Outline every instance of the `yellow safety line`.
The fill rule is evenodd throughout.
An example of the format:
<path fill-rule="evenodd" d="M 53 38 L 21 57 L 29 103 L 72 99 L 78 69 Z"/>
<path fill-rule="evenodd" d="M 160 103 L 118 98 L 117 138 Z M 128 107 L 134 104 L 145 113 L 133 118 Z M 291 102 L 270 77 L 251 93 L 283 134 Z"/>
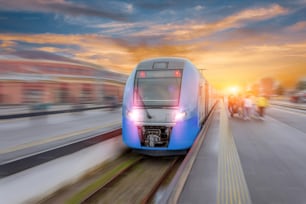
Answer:
<path fill-rule="evenodd" d="M 6 149 L 0 150 L 0 154 L 3 154 L 12 152 L 28 148 L 36 146 L 45 144 L 56 141 L 64 139 L 78 135 L 86 133 L 103 128 L 111 127 L 112 126 L 116 124 L 120 124 L 118 122 L 115 122 L 108 124 L 94 127 L 85 129 L 78 131 L 70 133 L 63 134 L 58 136 L 48 138 L 41 140 L 31 142 L 19 145 Z"/>
<path fill-rule="evenodd" d="M 230 129 L 226 112 L 224 105 L 225 104 L 221 104 L 220 117 L 220 132 L 219 136 L 220 142 L 219 146 L 218 167 L 218 181 L 217 204 L 251 204 L 251 201 L 247 185 L 245 179 L 242 167 L 240 161 L 237 149 Z"/>

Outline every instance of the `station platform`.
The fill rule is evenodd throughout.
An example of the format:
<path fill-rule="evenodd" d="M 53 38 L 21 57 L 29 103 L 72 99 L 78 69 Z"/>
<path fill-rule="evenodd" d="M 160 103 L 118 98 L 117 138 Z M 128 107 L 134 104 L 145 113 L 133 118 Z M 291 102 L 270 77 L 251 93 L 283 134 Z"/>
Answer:
<path fill-rule="evenodd" d="M 306 130 L 305 126 L 306 116 L 304 112 L 297 113 L 279 109 L 269 108 L 264 120 L 253 118 L 247 120 L 237 117 L 230 117 L 223 103 L 220 103 L 214 113 L 213 119 L 181 193 L 178 202 L 179 204 L 214 203 L 221 204 L 225 203 L 238 204 L 246 204 L 250 203 L 263 204 L 285 204 L 293 203 L 302 204 L 306 203 L 306 165 L 304 161 L 306 157 Z"/>
<path fill-rule="evenodd" d="M 107 111 L 103 109 L 99 110 L 85 111 L 81 113 L 71 113 L 50 115 L 43 117 L 22 118 L 18 119 L 2 120 L 0 122 L 0 130 L 1 134 L 0 139 L 0 165 L 8 163 L 12 161 L 42 152 L 58 147 L 67 145 L 103 133 L 108 132 L 121 127 L 121 109 L 117 109 L 113 111 Z M 0 179 L 1 177 L 1 170 L 0 172 Z"/>
<path fill-rule="evenodd" d="M 110 109 L 109 105 L 105 104 L 50 104 L 46 103 L 44 104 L 32 104 L 28 105 L 24 104 L 18 105 L 9 105 L 11 106 L 0 105 L 0 121 L 1 121 L 9 119 L 14 119 L 30 117 L 41 116 L 56 114 L 61 114 L 73 112 L 81 112 L 99 109 Z M 115 109 L 119 107 L 119 103 L 117 107 L 112 107 L 111 109 Z"/>
<path fill-rule="evenodd" d="M 21 105 L 6 105 L 8 106 L 1 105 L 0 108 L 1 112 L 0 115 L 3 116 L 8 115 L 21 114 L 30 113 L 34 111 L 40 111 L 38 110 L 33 110 L 34 105 L 27 105 L 23 104 Z M 56 105 L 49 105 L 47 109 L 41 111 L 57 111 L 73 109 L 71 104 L 67 104 L 63 105 L 58 104 Z M 86 105 L 86 107 L 94 107 L 93 103 L 89 105 Z"/>

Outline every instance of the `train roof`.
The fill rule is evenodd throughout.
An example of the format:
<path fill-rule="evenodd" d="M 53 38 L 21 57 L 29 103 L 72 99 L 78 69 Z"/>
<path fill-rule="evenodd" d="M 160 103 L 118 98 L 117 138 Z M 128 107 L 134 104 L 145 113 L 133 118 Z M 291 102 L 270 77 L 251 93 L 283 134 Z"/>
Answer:
<path fill-rule="evenodd" d="M 173 57 L 158 57 L 160 58 L 155 58 L 147 59 L 142 61 L 138 64 L 137 69 L 152 69 L 156 68 L 156 69 L 160 68 L 157 66 L 167 66 L 163 68 L 172 69 L 183 69 L 186 63 L 191 65 L 195 67 L 189 60 L 185 58 Z M 161 64 L 164 63 L 166 64 Z"/>
<path fill-rule="evenodd" d="M 142 61 L 137 65 L 136 70 L 150 70 L 167 69 L 171 70 L 172 69 L 185 69 L 192 70 L 198 73 L 198 74 L 202 79 L 206 81 L 205 77 L 204 77 L 194 64 L 188 59 L 187 58 L 173 57 L 157 57 L 159 58 L 155 58 L 147 59 Z M 159 66 L 163 66 L 164 67 L 157 67 Z"/>

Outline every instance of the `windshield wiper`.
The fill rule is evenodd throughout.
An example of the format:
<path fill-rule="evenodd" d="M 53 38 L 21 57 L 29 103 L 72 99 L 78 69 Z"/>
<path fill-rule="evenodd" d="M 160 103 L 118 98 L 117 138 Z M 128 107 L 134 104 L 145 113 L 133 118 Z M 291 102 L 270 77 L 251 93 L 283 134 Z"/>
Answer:
<path fill-rule="evenodd" d="M 141 95 L 139 92 L 140 91 L 137 91 L 137 95 L 139 98 L 146 113 L 146 117 L 149 119 L 153 118 L 152 117 L 148 111 L 145 106 L 145 104 Z"/>

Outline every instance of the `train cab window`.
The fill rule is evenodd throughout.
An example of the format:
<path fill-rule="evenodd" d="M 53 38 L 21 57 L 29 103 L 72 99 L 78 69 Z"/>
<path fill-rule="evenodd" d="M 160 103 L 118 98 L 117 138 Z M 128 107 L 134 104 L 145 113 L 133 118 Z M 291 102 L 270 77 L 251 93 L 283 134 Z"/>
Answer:
<path fill-rule="evenodd" d="M 179 100 L 181 84 L 181 70 L 169 70 L 165 71 L 139 71 L 136 76 L 135 85 L 134 100 L 134 104 L 137 106 L 176 106 L 179 104 Z"/>

